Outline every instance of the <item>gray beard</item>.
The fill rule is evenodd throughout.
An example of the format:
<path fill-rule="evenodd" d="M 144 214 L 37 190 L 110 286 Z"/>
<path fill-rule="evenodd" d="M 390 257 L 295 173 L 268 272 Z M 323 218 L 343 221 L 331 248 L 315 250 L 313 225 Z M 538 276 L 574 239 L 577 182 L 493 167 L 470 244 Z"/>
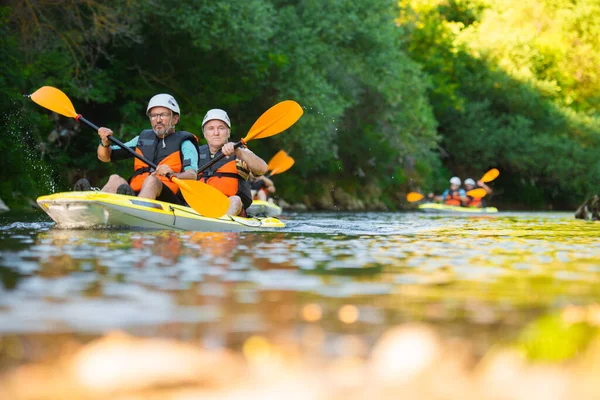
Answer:
<path fill-rule="evenodd" d="M 160 134 L 154 128 L 153 131 L 157 137 L 162 139 L 163 138 L 167 136 L 174 131 L 174 127 L 173 126 L 169 126 L 169 127 L 165 129 L 164 133 Z"/>

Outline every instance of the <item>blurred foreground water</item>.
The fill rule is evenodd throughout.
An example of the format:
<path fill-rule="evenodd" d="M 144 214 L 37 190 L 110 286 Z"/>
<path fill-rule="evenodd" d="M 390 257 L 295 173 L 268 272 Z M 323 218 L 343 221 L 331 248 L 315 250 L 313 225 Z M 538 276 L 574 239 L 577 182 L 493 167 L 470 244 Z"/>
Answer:
<path fill-rule="evenodd" d="M 286 228 L 275 232 L 245 233 L 221 233 L 129 231 L 59 231 L 42 215 L 0 220 L 0 399 L 95 399 L 300 398 L 304 399 L 357 398 L 547 399 L 600 398 L 600 385 L 594 377 L 600 373 L 600 245 L 600 224 L 576 220 L 570 213 L 502 213 L 490 216 L 436 216 L 413 213 L 318 213 L 288 215 Z"/>

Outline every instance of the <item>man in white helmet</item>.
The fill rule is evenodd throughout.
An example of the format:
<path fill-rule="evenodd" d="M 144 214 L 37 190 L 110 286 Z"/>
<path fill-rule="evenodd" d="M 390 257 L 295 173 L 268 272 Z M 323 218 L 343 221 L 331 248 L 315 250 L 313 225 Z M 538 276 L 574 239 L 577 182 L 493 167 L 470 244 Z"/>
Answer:
<path fill-rule="evenodd" d="M 148 104 L 146 113 L 149 119 L 152 129 L 145 129 L 137 136 L 125 144 L 157 165 L 157 170 L 153 169 L 137 158 L 134 158 L 134 172 L 129 182 L 118 175 L 111 175 L 102 191 L 159 200 L 179 204 L 185 204 L 177 186 L 165 175 L 170 174 L 179 179 L 185 179 L 196 180 L 198 168 L 198 141 L 196 136 L 186 131 L 178 131 L 174 128 L 180 120 L 180 108 L 173 96 L 166 94 L 158 94 L 151 98 Z M 121 159 L 133 157 L 130 153 L 115 145 L 110 144 L 108 137 L 113 134 L 112 129 L 101 127 L 98 132 L 101 141 L 97 150 L 98 158 L 104 162 L 116 161 Z"/>
<path fill-rule="evenodd" d="M 234 149 L 234 143 L 229 141 L 231 130 L 231 120 L 225 111 L 220 109 L 210 109 L 204 117 L 202 124 L 203 135 L 207 141 L 206 145 L 200 146 L 199 153 L 199 165 L 200 171 L 197 178 L 216 188 L 229 197 L 230 205 L 227 214 L 246 216 L 245 210 L 252 204 L 252 198 L 248 178 L 250 170 L 254 176 L 260 176 L 267 172 L 267 163 L 244 146 Z M 202 167 L 221 153 L 227 156 L 203 171 Z"/>
<path fill-rule="evenodd" d="M 468 201 L 465 190 L 460 187 L 462 182 L 459 177 L 453 176 L 449 181 L 450 187 L 443 192 L 440 196 L 433 196 L 433 194 L 429 194 L 429 198 L 432 198 L 439 202 L 449 205 L 460 206 L 464 204 Z"/>
<path fill-rule="evenodd" d="M 467 192 L 476 188 L 476 184 L 485 190 L 487 195 L 492 194 L 492 189 L 488 186 L 481 180 L 476 183 L 472 178 L 468 178 L 464 181 L 465 191 Z M 482 198 L 478 198 L 467 195 L 467 202 L 464 204 L 469 207 L 477 207 L 479 208 L 484 206 Z"/>

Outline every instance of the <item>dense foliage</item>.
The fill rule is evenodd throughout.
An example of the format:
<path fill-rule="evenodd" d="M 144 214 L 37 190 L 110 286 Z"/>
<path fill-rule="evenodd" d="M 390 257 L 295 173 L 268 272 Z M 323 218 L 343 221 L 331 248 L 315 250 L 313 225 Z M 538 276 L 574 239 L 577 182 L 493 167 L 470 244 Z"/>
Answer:
<path fill-rule="evenodd" d="M 508 0 L 500 2 L 477 0 L 430 1 L 407 1 L 402 2 L 403 9 L 398 21 L 408 32 L 405 49 L 412 58 L 418 61 L 433 80 L 430 98 L 439 126 L 446 165 L 453 170 L 471 175 L 497 165 L 503 173 L 499 182 L 505 190 L 502 197 L 512 204 L 572 206 L 587 194 L 598 190 L 596 178 L 600 168 L 598 153 L 600 126 L 600 77 L 598 67 L 599 48 L 593 46 L 600 31 L 600 4 L 593 0 L 562 1 L 546 0 Z"/>
<path fill-rule="evenodd" d="M 598 47 L 593 46 L 600 30 L 600 8 L 594 0 L 509 0 L 502 2 L 475 0 L 380 1 L 320 0 L 184 0 L 177 3 L 135 0 L 60 0 L 52 2 L 11 0 L 0 9 L 0 82 L 5 140 L 1 142 L 2 168 L 11 177 L 0 184 L 0 198 L 15 206 L 20 200 L 18 193 L 31 197 L 51 191 L 68 189 L 78 177 L 89 176 L 95 185 L 101 185 L 109 172 L 117 170 L 127 176 L 130 164 L 101 164 L 96 158 L 97 135 L 88 128 L 62 117 L 53 116 L 23 96 L 44 85 L 56 86 L 69 95 L 77 111 L 99 125 L 111 126 L 120 139 L 127 140 L 149 125 L 144 113 L 147 100 L 156 93 L 171 92 L 182 106 L 182 128 L 201 136 L 200 121 L 208 108 L 225 108 L 233 118 L 233 138 L 242 138 L 255 120 L 274 103 L 291 97 L 306 109 L 303 118 L 286 133 L 251 143 L 251 148 L 267 160 L 282 147 L 297 160 L 293 169 L 277 177 L 278 193 L 290 201 L 318 196 L 326 182 L 335 182 L 358 196 L 365 183 L 378 188 L 382 201 L 393 208 L 407 190 L 442 190 L 451 172 L 476 177 L 492 166 L 503 172 L 496 183 L 496 199 L 526 206 L 572 206 L 597 187 L 593 181 L 600 169 L 597 159 L 599 95 Z"/>

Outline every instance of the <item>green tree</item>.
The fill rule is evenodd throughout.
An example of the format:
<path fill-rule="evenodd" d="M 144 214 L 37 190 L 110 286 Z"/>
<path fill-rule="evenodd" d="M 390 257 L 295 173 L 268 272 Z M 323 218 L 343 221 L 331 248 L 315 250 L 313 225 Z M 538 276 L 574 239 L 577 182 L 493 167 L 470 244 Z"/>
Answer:
<path fill-rule="evenodd" d="M 294 99 L 304 107 L 305 115 L 290 131 L 267 140 L 252 142 L 252 148 L 267 159 L 281 148 L 286 148 L 298 160 L 279 192 L 301 195 L 310 192 L 315 182 L 297 178 L 313 177 L 351 182 L 362 176 L 386 189 L 386 197 L 397 195 L 408 175 L 416 176 L 414 159 L 419 159 L 418 168 L 427 173 L 435 163 L 436 123 L 426 95 L 429 81 L 416 63 L 400 50 L 403 33 L 394 22 L 398 11 L 395 2 L 339 0 L 325 3 L 314 0 L 285 1 L 259 0 L 232 3 L 227 0 L 188 0 L 175 3 L 112 0 L 105 2 L 64 1 L 50 3 L 33 1 L 30 8 L 18 1 L 11 1 L 6 11 L 9 33 L 7 41 L 13 40 L 11 66 L 5 60 L 3 66 L 17 72 L 2 84 L 13 94 L 27 93 L 45 84 L 58 87 L 68 94 L 78 111 L 97 124 L 112 127 L 120 139 L 127 140 L 149 124 L 144 115 L 147 100 L 158 92 L 172 93 L 182 105 L 182 128 L 196 133 L 201 139 L 200 122 L 207 109 L 217 107 L 226 109 L 233 118 L 235 139 L 243 137 L 256 119 L 268 108 L 281 100 Z M 72 121 L 50 119 L 49 114 L 28 102 L 25 110 L 40 121 L 33 121 L 32 144 L 43 144 L 43 153 L 62 189 L 82 175 L 100 177 L 116 168 L 95 161 L 96 136 L 86 127 L 80 127 Z M 56 140 L 56 132 L 72 132 L 67 140 Z M 118 168 L 126 175 L 127 166 Z"/>
<path fill-rule="evenodd" d="M 579 28 L 582 22 L 590 20 L 586 27 L 593 33 L 600 18 L 599 8 L 591 2 L 509 1 L 505 2 L 467 1 L 422 1 L 403 1 L 399 21 L 408 32 L 409 38 L 404 47 L 410 55 L 421 63 L 434 82 L 430 97 L 439 126 L 446 165 L 457 173 L 474 176 L 492 166 L 499 167 L 506 178 L 504 198 L 510 202 L 540 207 L 540 201 L 562 207 L 572 207 L 591 191 L 597 190 L 589 172 L 598 170 L 598 120 L 596 71 L 584 67 L 595 61 L 599 51 L 589 48 L 588 33 Z"/>

